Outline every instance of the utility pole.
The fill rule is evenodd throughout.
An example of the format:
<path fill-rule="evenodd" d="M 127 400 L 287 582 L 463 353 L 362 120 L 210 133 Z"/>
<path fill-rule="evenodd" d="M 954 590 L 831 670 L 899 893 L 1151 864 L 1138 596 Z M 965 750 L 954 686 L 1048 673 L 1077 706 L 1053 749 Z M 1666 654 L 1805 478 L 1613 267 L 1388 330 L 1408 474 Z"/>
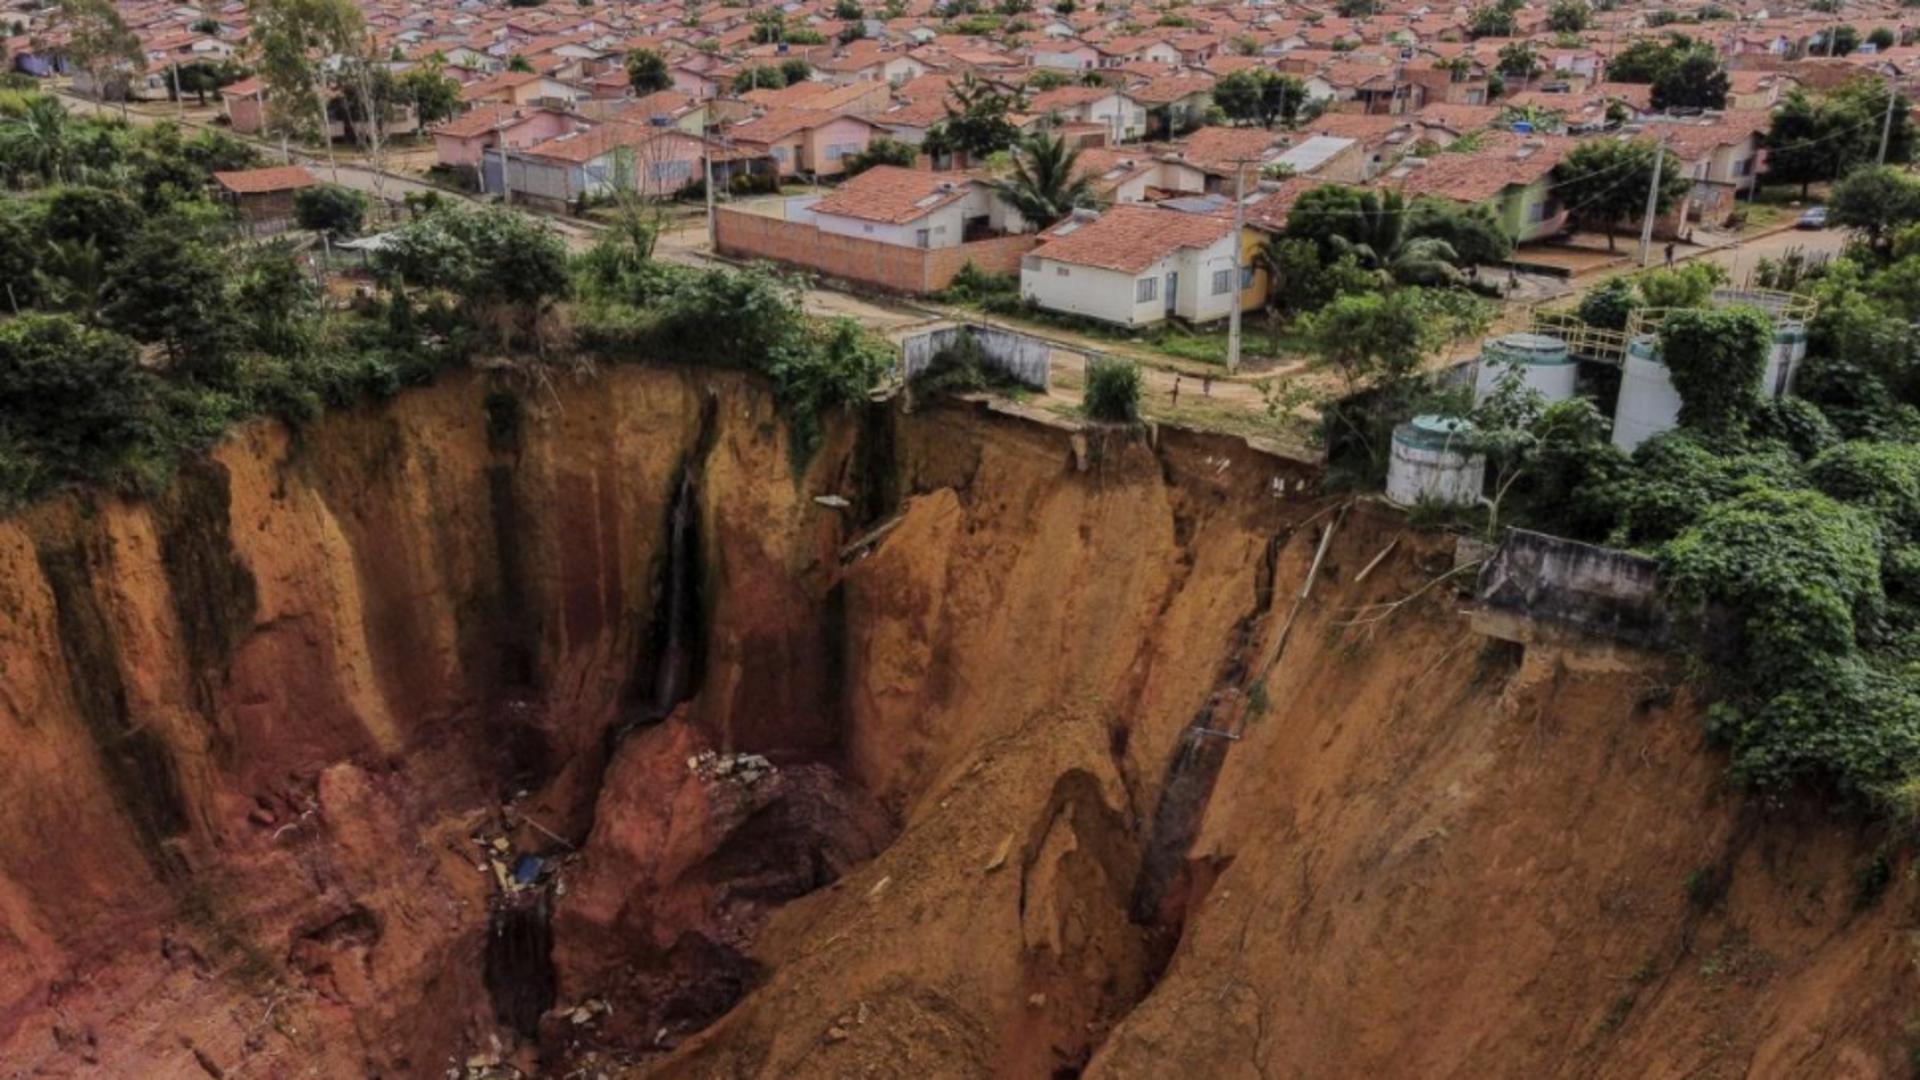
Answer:
<path fill-rule="evenodd" d="M 1233 257 L 1230 285 L 1231 302 L 1230 307 L 1226 367 L 1229 374 L 1237 372 L 1241 355 L 1242 289 L 1242 247 L 1243 241 L 1245 160 L 1235 160 L 1235 186 L 1231 241 Z"/>
<path fill-rule="evenodd" d="M 184 125 L 185 119 L 185 106 L 179 79 L 179 64 L 177 58 L 172 62 L 170 70 L 177 110 L 177 114 L 180 120 Z"/>
<path fill-rule="evenodd" d="M 1664 157 L 1664 148 L 1665 136 L 1656 145 L 1656 154 L 1647 199 L 1639 246 L 1639 264 L 1643 268 L 1649 264 L 1653 226 L 1657 208 Z"/>
<path fill-rule="evenodd" d="M 1896 101 L 1899 95 L 1897 79 L 1890 78 L 1888 84 L 1888 101 L 1883 120 L 1876 162 L 1880 167 L 1885 165 L 1888 151 Z"/>

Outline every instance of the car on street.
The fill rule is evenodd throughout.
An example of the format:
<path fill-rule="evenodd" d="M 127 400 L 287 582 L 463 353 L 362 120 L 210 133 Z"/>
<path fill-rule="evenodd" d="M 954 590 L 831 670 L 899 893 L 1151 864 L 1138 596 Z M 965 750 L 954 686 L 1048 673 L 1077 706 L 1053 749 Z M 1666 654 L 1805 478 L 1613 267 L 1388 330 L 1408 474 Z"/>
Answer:
<path fill-rule="evenodd" d="M 1802 229 L 1819 230 L 1827 228 L 1828 218 L 1828 209 L 1823 205 L 1815 205 L 1802 212 L 1797 221 L 1796 227 Z"/>

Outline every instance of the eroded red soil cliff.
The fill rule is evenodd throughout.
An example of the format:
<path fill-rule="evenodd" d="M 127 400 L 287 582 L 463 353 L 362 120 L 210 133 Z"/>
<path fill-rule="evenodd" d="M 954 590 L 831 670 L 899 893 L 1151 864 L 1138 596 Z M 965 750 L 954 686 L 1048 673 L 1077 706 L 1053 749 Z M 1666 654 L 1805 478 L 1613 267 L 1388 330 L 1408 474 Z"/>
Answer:
<path fill-rule="evenodd" d="M 417 1076 L 586 1067 L 679 1076 L 1896 1075 L 1909 1059 L 1916 889 L 1898 852 L 1884 897 L 1858 905 L 1855 878 L 1883 838 L 1806 810 L 1761 811 L 1725 789 L 1692 701 L 1664 662 L 1565 645 L 1519 648 L 1474 635 L 1445 583 L 1375 619 L 1450 567 L 1450 550 L 1386 512 L 1318 496 L 1310 473 L 1223 439 L 1082 436 L 970 408 L 847 419 L 797 474 L 765 390 L 734 376 L 628 368 L 512 398 L 481 377 L 457 378 L 289 435 L 265 425 L 228 444 L 152 503 L 74 497 L 0 524 L 0 1030 L 5 1076 Z M 1337 522 L 1318 576 L 1289 620 L 1326 529 Z"/>

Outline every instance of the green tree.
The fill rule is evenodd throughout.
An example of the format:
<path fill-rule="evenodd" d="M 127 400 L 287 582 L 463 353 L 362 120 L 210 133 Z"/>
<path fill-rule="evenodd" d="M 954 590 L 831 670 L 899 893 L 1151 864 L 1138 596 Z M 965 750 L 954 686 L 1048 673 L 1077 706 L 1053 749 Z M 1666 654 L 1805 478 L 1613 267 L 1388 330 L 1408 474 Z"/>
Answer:
<path fill-rule="evenodd" d="M 751 41 L 756 44 L 777 44 L 786 40 L 788 31 L 785 11 L 774 9 L 757 12 L 752 17 L 752 30 Z"/>
<path fill-rule="evenodd" d="M 778 66 L 752 65 L 735 74 L 732 86 L 735 93 L 743 94 L 762 89 L 780 89 L 788 85 L 788 80 L 784 71 Z"/>
<path fill-rule="evenodd" d="M 4 168 L 8 182 L 16 184 L 30 177 L 42 183 L 56 183 L 75 178 L 75 151 L 71 119 L 65 107 L 51 95 L 37 95 L 28 101 L 20 116 L 0 123 L 0 167 Z"/>
<path fill-rule="evenodd" d="M 1843 24 L 1829 31 L 1823 31 L 1819 36 L 1819 43 L 1815 51 L 1820 54 L 1834 56 L 1845 56 L 1857 50 L 1860 43 L 1860 33 L 1853 25 Z"/>
<path fill-rule="evenodd" d="M 630 85 L 636 95 L 644 95 L 668 89 L 673 85 L 673 77 L 665 56 L 657 50 L 649 48 L 636 48 L 628 54 L 626 66 Z"/>
<path fill-rule="evenodd" d="M 1650 38 L 1639 38 L 1622 47 L 1607 60 L 1606 75 L 1608 81 L 1635 84 L 1652 84 L 1674 63 L 1673 41 Z"/>
<path fill-rule="evenodd" d="M 1610 251 L 1615 249 L 1619 223 L 1641 213 L 1653 180 L 1655 145 L 1651 140 L 1593 139 L 1580 143 L 1554 168 L 1560 200 L 1575 210 L 1583 222 L 1599 223 L 1606 231 Z M 1656 214 L 1665 214 L 1690 189 L 1691 181 L 1675 169 L 1663 169 L 1655 201 Z"/>
<path fill-rule="evenodd" d="M 1486 37 L 1511 37 L 1515 35 L 1516 29 L 1513 11 L 1504 5 L 1488 5 L 1474 9 L 1468 16 L 1467 28 L 1468 36 L 1474 39 Z"/>
<path fill-rule="evenodd" d="M 1633 312 L 1643 304 L 1630 278 L 1617 276 L 1588 291 L 1583 297 L 1578 308 L 1578 317 L 1586 324 L 1608 330 L 1624 331 L 1630 322 Z"/>
<path fill-rule="evenodd" d="M 911 168 L 918 153 L 912 145 L 884 136 L 880 136 L 871 140 L 865 149 L 843 159 L 843 177 L 851 178 L 878 165 L 888 165 Z"/>
<path fill-rule="evenodd" d="M 1781 181 L 1801 184 L 1801 198 L 1806 199 L 1811 182 L 1831 175 L 1832 149 L 1825 146 L 1826 112 L 1810 93 L 1797 86 L 1790 89 L 1773 112 L 1765 140 L 1767 151 L 1765 178 L 1771 181 Z"/>
<path fill-rule="evenodd" d="M 135 343 L 118 334 L 90 328 L 70 316 L 29 313 L 0 323 L 0 432 L 25 449 L 37 488 L 94 480 L 125 462 L 148 437 L 157 385 L 153 376 L 141 368 Z"/>
<path fill-rule="evenodd" d="M 367 199 L 359 192 L 330 182 L 302 189 L 294 197 L 295 220 L 301 228 L 326 233 L 335 240 L 356 236 L 362 227 L 367 209 Z"/>
<path fill-rule="evenodd" d="M 1512 43 L 1501 48 L 1496 59 L 1496 67 L 1504 75 L 1527 82 L 1541 71 L 1538 55 L 1531 44 L 1522 41 Z"/>
<path fill-rule="evenodd" d="M 1216 82 L 1212 91 L 1213 101 L 1229 119 L 1237 123 L 1256 123 L 1270 129 L 1277 120 L 1288 127 L 1296 122 L 1307 99 L 1306 85 L 1297 78 L 1265 68 L 1247 68 L 1227 75 Z"/>
<path fill-rule="evenodd" d="M 1829 198 L 1829 215 L 1832 223 L 1857 230 L 1875 252 L 1885 254 L 1889 249 L 1893 234 L 1901 227 L 1920 220 L 1920 181 L 1891 166 L 1858 168 L 1833 188 Z"/>
<path fill-rule="evenodd" d="M 398 81 L 398 92 L 403 100 L 414 104 L 420 125 L 429 125 L 452 119 L 459 112 L 461 87 L 458 82 L 444 73 L 443 66 L 436 58 L 406 72 Z"/>
<path fill-rule="evenodd" d="M 501 347 L 511 348 L 524 337 L 542 349 L 541 326 L 552 305 L 567 294 L 569 279 L 565 245 L 551 229 L 519 212 L 499 207 L 478 210 L 448 206 L 394 229 L 388 245 L 376 256 L 376 269 L 392 284 L 442 290 L 457 298 L 475 324 L 491 326 Z"/>
<path fill-rule="evenodd" d="M 139 228 L 143 217 L 139 205 L 124 192 L 101 187 L 81 186 L 65 186 L 49 190 L 40 197 L 40 232 L 45 239 L 54 242 L 81 242 L 96 245 L 109 259 L 117 258 L 126 243 Z"/>
<path fill-rule="evenodd" d="M 194 94 L 202 106 L 207 105 L 207 95 L 246 77 L 246 70 L 237 64 L 202 60 L 176 66 L 168 81 L 169 97 L 177 97 L 176 92 Z"/>
<path fill-rule="evenodd" d="M 511 57 L 507 66 L 507 71 L 515 73 L 535 73 L 535 69 L 527 58 L 517 53 Z"/>
<path fill-rule="evenodd" d="M 1007 116 L 1015 104 L 1015 99 L 997 91 L 969 71 L 950 89 L 945 107 L 946 117 L 931 126 L 923 148 L 932 155 L 964 154 L 969 161 L 981 161 L 992 154 L 1012 147 L 1019 133 Z"/>
<path fill-rule="evenodd" d="M 1076 207 L 1094 205 L 1091 177 L 1078 173 L 1079 149 L 1068 149 L 1063 137 L 1038 134 L 1025 141 L 1015 155 L 1011 176 L 997 185 L 1001 196 L 1021 213 L 1022 219 L 1041 227 L 1049 226 L 1068 215 Z"/>
<path fill-rule="evenodd" d="M 1657 76 L 1652 85 L 1651 100 L 1654 107 L 1663 110 L 1680 108 L 1720 109 L 1724 107 L 1731 81 L 1719 59 L 1710 48 L 1703 45 L 1678 52 L 1669 67 Z"/>
<path fill-rule="evenodd" d="M 1379 383 L 1404 379 L 1417 371 L 1426 355 L 1446 341 L 1414 290 L 1397 290 L 1387 293 L 1342 294 L 1303 320 L 1302 328 L 1309 352 L 1341 378 L 1348 396 Z"/>
<path fill-rule="evenodd" d="M 1548 28 L 1557 33 L 1569 33 L 1576 34 L 1586 30 L 1591 21 L 1591 9 L 1585 0 L 1558 0 L 1550 7 L 1548 15 Z"/>
<path fill-rule="evenodd" d="M 328 83 L 318 58 L 333 58 L 355 55 L 364 38 L 364 22 L 359 9 L 349 0 L 247 0 L 252 19 L 251 40 L 256 56 L 256 69 L 267 90 L 269 120 L 277 130 L 297 136 L 311 135 L 324 138 L 328 121 Z"/>
<path fill-rule="evenodd" d="M 859 0 L 836 0 L 834 7 L 834 14 L 837 19 L 850 22 L 860 20 L 864 17 L 864 12 Z"/>
<path fill-rule="evenodd" d="M 123 255 L 113 264 L 102 298 L 102 322 L 138 340 L 162 345 L 173 370 L 219 382 L 224 380 L 230 312 L 223 301 L 228 263 L 227 253 L 207 236 L 202 223 L 176 210 L 147 221 L 129 242 Z"/>
<path fill-rule="evenodd" d="M 1561 496 L 1560 485 L 1551 482 L 1546 474 L 1557 471 L 1564 461 L 1607 454 L 1610 423 L 1588 399 L 1578 397 L 1553 403 L 1526 384 L 1524 365 L 1509 365 L 1496 380 L 1492 391 L 1468 414 L 1472 425 L 1468 446 L 1486 456 L 1488 490 L 1485 497 L 1488 515 L 1484 532 L 1488 539 L 1496 539 L 1505 520 L 1501 513 L 1509 498 L 1534 486 L 1546 489 L 1539 493 L 1551 498 Z"/>
<path fill-rule="evenodd" d="M 805 59 L 798 57 L 791 57 L 782 61 L 779 68 L 786 80 L 787 84 L 792 85 L 807 81 L 812 76 L 812 70 L 809 63 Z"/>

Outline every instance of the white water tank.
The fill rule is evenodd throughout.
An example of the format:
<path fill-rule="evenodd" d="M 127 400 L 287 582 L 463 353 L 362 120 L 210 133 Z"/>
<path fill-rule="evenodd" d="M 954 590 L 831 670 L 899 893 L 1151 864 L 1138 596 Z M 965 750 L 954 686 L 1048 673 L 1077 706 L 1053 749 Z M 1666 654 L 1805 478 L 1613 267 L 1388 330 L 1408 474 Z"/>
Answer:
<path fill-rule="evenodd" d="M 1468 438 L 1473 425 L 1463 418 L 1424 414 L 1396 426 L 1392 435 L 1386 494 L 1397 505 L 1410 506 L 1425 502 L 1467 506 L 1477 502 L 1481 495 L 1485 466 L 1485 455 L 1470 451 Z"/>
<path fill-rule="evenodd" d="M 1520 367 L 1525 386 L 1540 393 L 1549 404 L 1574 397 L 1578 364 L 1563 340 L 1550 335 L 1531 333 L 1512 333 L 1488 340 L 1483 344 L 1475 384 L 1475 402 L 1482 402 L 1493 393 L 1501 378 L 1512 368 Z"/>
<path fill-rule="evenodd" d="M 1666 366 L 1659 358 L 1655 339 L 1651 336 L 1641 336 L 1629 343 L 1623 367 L 1623 373 L 1612 431 L 1612 443 L 1630 453 L 1644 441 L 1677 427 L 1681 400 Z"/>
<path fill-rule="evenodd" d="M 1785 320 L 1776 325 L 1774 338 L 1762 384 L 1762 392 L 1769 397 L 1778 398 L 1785 395 L 1792 384 L 1794 374 L 1805 356 L 1807 336 L 1804 324 L 1794 320 Z"/>

